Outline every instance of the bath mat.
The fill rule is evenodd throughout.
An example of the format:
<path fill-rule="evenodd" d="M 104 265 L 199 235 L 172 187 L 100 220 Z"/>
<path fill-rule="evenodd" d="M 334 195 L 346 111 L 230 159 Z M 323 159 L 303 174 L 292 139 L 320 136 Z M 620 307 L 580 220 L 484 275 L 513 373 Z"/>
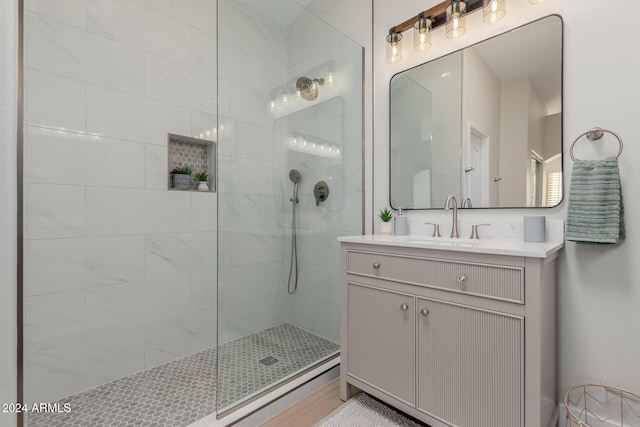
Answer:
<path fill-rule="evenodd" d="M 419 427 L 424 426 L 400 414 L 386 405 L 364 393 L 361 393 L 344 403 L 331 414 L 315 425 L 314 427 Z"/>

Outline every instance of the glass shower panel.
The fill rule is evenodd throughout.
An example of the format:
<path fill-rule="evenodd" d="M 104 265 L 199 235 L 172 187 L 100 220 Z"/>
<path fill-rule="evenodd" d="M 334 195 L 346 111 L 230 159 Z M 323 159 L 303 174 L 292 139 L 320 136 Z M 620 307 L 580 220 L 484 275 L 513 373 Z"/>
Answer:
<path fill-rule="evenodd" d="M 218 40 L 219 88 L 218 145 L 218 368 L 217 409 L 221 413 L 338 354 L 339 349 L 339 251 L 338 236 L 362 232 L 362 48 L 293 0 L 289 2 L 222 0 L 218 4 L 219 27 Z M 315 199 L 314 188 L 328 186 L 328 197 L 321 201 Z"/>

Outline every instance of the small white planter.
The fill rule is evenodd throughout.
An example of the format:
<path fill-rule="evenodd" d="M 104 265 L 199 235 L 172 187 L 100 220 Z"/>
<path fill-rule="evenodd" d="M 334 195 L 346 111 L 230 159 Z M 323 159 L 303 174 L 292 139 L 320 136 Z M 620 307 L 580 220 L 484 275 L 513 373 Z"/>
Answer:
<path fill-rule="evenodd" d="M 387 222 L 381 222 L 380 225 L 380 234 L 385 235 L 391 235 L 393 230 L 393 223 L 394 222 L 391 221 Z"/>
<path fill-rule="evenodd" d="M 209 189 L 208 182 L 206 181 L 199 181 L 199 184 L 197 188 L 200 191 L 208 191 Z"/>

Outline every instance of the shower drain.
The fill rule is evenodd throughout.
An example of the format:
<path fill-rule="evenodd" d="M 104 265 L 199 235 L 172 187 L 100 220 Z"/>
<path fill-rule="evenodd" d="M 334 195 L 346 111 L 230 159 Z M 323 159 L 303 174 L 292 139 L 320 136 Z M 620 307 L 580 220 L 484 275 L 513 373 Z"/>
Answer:
<path fill-rule="evenodd" d="M 278 359 L 272 356 L 269 356 L 261 360 L 259 360 L 260 363 L 266 366 L 269 366 L 279 361 Z"/>

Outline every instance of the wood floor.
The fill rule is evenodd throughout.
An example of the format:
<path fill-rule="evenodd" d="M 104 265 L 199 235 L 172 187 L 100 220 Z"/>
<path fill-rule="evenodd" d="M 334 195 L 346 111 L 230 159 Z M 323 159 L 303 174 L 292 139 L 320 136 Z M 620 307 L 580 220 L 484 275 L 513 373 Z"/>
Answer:
<path fill-rule="evenodd" d="M 339 379 L 336 379 L 319 390 L 291 407 L 263 423 L 259 427 L 310 427 L 331 413 L 343 403 L 340 398 Z"/>

